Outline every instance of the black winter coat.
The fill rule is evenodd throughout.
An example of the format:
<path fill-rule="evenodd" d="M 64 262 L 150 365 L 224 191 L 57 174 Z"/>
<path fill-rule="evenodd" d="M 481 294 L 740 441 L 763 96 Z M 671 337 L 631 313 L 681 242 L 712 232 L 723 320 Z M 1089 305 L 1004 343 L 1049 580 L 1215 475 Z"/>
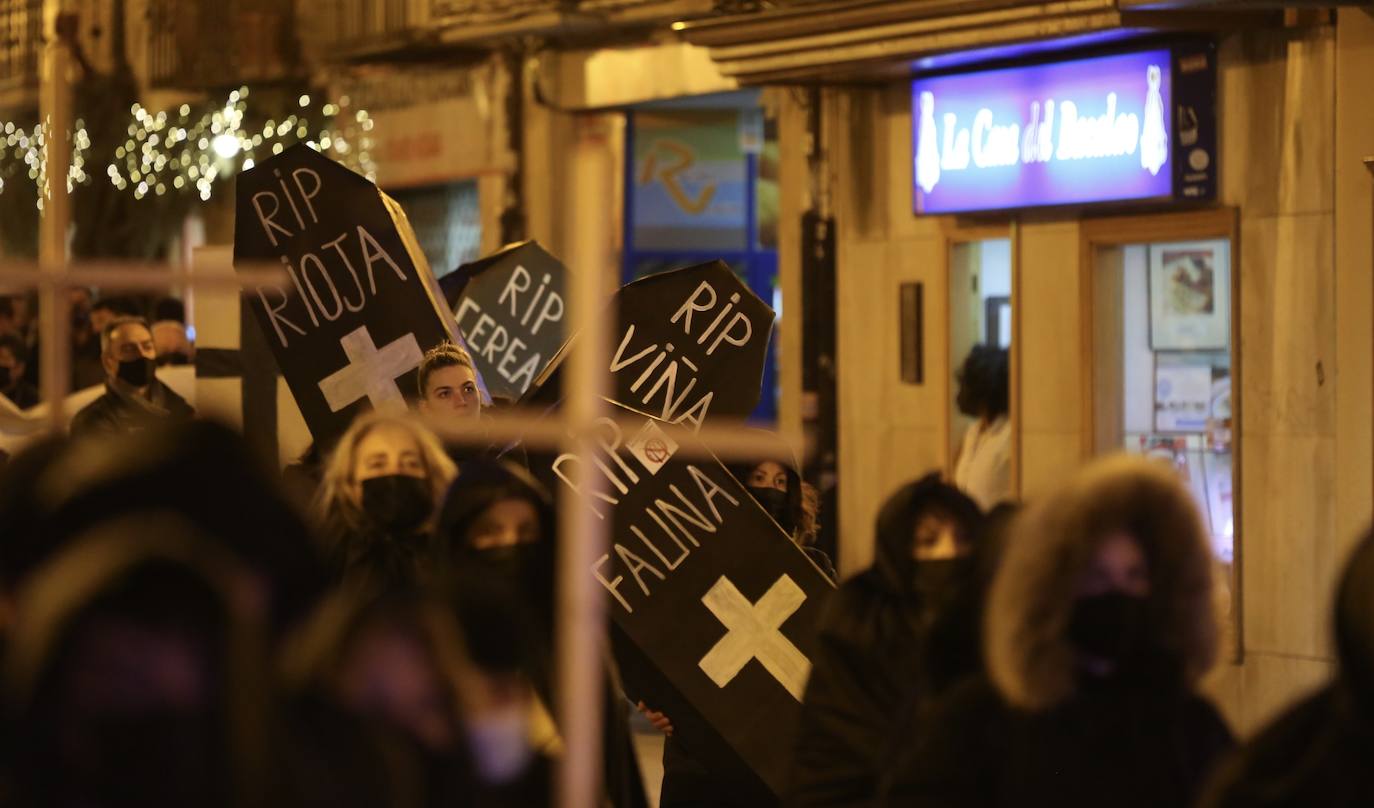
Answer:
<path fill-rule="evenodd" d="M 1374 769 L 1368 761 L 1374 745 L 1374 605 L 1374 535 L 1367 536 L 1352 557 L 1338 590 L 1334 621 L 1340 670 L 1335 681 L 1289 710 L 1261 732 L 1219 772 L 1201 805 L 1205 808 L 1352 808 L 1374 804 Z"/>
<path fill-rule="evenodd" d="M 1085 683 L 1076 696 L 1048 712 L 1031 714 L 1009 708 L 984 676 L 959 684 L 931 713 L 916 742 L 904 747 L 880 793 L 879 806 L 919 806 L 923 808 L 1041 808 L 1185 808 L 1194 804 L 1215 763 L 1233 747 L 1232 735 L 1214 708 L 1202 698 L 1158 687 L 1150 680 Z"/>
<path fill-rule="evenodd" d="M 874 798 L 886 749 L 906 717 L 933 695 L 978 668 L 978 590 L 974 562 L 942 562 L 958 573 L 939 590 L 918 587 L 913 577 L 918 563 L 912 560 L 915 522 L 929 508 L 936 507 L 955 517 L 970 538 L 980 532 L 981 516 L 974 502 L 932 476 L 905 487 L 892 496 L 878 517 L 875 565 L 841 585 L 822 616 L 818 644 L 803 704 L 788 802 L 792 806 L 869 806 Z"/>
<path fill-rule="evenodd" d="M 137 400 L 107 384 L 106 392 L 75 415 L 71 424 L 72 437 L 92 435 L 125 433 L 188 420 L 194 416 L 194 410 L 182 397 L 160 381 L 154 380 L 150 386 L 151 402 Z"/>

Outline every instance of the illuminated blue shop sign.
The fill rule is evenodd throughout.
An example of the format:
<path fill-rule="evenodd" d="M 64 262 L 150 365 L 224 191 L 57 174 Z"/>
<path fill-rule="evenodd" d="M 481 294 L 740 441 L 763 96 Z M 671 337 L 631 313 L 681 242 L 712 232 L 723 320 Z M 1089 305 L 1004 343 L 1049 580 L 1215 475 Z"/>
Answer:
<path fill-rule="evenodd" d="M 933 214 L 1134 200 L 1209 199 L 1215 194 L 1215 76 L 1210 49 L 1156 49 L 1049 64 L 916 79 L 912 86 L 914 151 L 915 212 Z"/>

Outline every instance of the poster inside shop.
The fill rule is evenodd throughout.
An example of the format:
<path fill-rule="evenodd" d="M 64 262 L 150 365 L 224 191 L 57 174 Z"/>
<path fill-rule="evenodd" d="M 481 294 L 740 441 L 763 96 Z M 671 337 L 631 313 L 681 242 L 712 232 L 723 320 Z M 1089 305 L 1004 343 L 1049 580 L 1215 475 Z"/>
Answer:
<path fill-rule="evenodd" d="M 1155 431 L 1160 432 L 1204 433 L 1208 428 L 1213 398 L 1214 369 L 1209 355 L 1176 354 L 1156 353 L 1155 380 Z"/>
<path fill-rule="evenodd" d="M 777 805 L 783 792 L 792 755 L 791 744 L 778 741 L 794 736 L 816 643 L 815 630 L 822 606 L 834 586 L 726 468 L 698 442 L 689 428 L 641 416 L 643 424 L 626 432 L 612 419 L 601 419 L 593 428 L 599 448 L 589 456 L 562 454 L 552 462 L 563 500 L 586 506 L 610 524 L 610 546 L 588 571 L 605 593 L 614 631 L 614 643 L 627 693 L 672 717 L 677 742 L 694 758 L 753 805 Z M 577 487 L 573 468 L 604 477 L 602 489 L 590 493 Z M 620 417 L 635 417 L 629 410 L 615 408 Z"/>
<path fill-rule="evenodd" d="M 447 302 L 454 312 L 457 325 L 493 397 L 516 402 L 553 359 L 565 340 L 565 304 L 566 267 L 534 241 L 526 241 L 507 246 L 496 253 L 462 266 L 439 281 Z"/>
<path fill-rule="evenodd" d="M 236 270 L 281 268 L 285 276 L 278 282 L 251 282 L 243 291 L 316 442 L 330 445 L 360 412 L 372 409 L 388 412 L 404 411 L 416 392 L 416 371 L 426 350 L 455 337 L 453 318 L 400 207 L 371 182 L 301 143 L 257 165 L 237 177 L 234 258 Z"/>
<path fill-rule="evenodd" d="M 1150 345 L 1155 351 L 1224 351 L 1230 349 L 1231 291 L 1229 240 L 1221 239 L 1209 241 L 1149 245 Z"/>

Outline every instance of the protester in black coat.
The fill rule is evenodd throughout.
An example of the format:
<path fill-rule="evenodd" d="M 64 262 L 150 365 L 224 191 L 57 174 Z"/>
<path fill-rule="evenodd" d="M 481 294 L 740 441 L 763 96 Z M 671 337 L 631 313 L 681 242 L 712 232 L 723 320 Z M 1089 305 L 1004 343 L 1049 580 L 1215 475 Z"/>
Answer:
<path fill-rule="evenodd" d="M 186 520 L 169 511 L 145 511 L 113 518 L 84 533 L 34 574 L 23 591 L 6 662 L 6 704 L 5 805 L 169 808 L 191 805 L 220 808 L 270 805 L 272 748 L 268 724 L 267 656 L 259 621 L 266 615 L 241 594 L 251 586 L 251 574 Z"/>
<path fill-rule="evenodd" d="M 1370 749 L 1374 749 L 1374 533 L 1366 536 L 1349 562 L 1336 594 L 1334 620 L 1339 669 L 1336 679 L 1286 712 L 1261 732 L 1219 772 L 1201 805 L 1205 808 L 1352 808 L 1369 805 L 1374 798 L 1374 771 L 1369 762 Z"/>
<path fill-rule="evenodd" d="M 104 328 L 101 338 L 101 361 L 106 374 L 106 392 L 77 413 L 71 424 L 72 436 L 82 436 L 140 431 L 156 426 L 188 420 L 195 412 L 184 399 L 155 377 L 155 354 L 151 332 L 145 320 L 134 317 L 116 318 Z"/>
<path fill-rule="evenodd" d="M 934 475 L 903 486 L 890 497 L 877 518 L 874 565 L 842 584 L 827 606 L 819 630 L 819 642 L 806 692 L 788 803 L 798 806 L 868 806 L 876 793 L 882 753 L 907 704 L 940 691 L 952 680 L 976 669 L 978 657 L 977 586 L 973 554 L 983 518 L 975 502 Z"/>
<path fill-rule="evenodd" d="M 474 658 L 490 679 L 514 680 L 512 668 L 521 668 L 549 713 L 557 717 L 555 652 L 556 610 L 555 574 L 557 521 L 552 499 L 540 483 L 515 464 L 487 459 L 464 461 L 440 508 L 431 556 L 439 573 L 452 580 L 460 619 L 473 644 Z M 639 808 L 647 803 L 628 728 L 626 708 L 608 676 L 603 717 L 604 788 L 606 801 L 617 808 Z M 521 804 L 522 794 L 537 793 L 550 772 L 547 759 L 532 755 L 523 774 L 496 785 L 483 799 L 499 805 Z M 473 739 L 477 761 L 493 763 L 483 755 L 495 747 L 480 737 Z"/>
<path fill-rule="evenodd" d="M 1016 519 L 989 594 L 983 644 L 988 673 L 956 686 L 931 713 L 914 742 L 902 748 L 878 804 L 930 808 L 1019 808 L 1023 806 L 1152 808 L 1192 805 L 1217 760 L 1232 746 L 1231 734 L 1214 708 L 1194 691 L 1198 681 L 1215 659 L 1217 628 L 1212 601 L 1212 561 L 1202 525 L 1190 495 L 1171 469 L 1148 460 L 1123 456 L 1096 463 L 1065 488 Z"/>

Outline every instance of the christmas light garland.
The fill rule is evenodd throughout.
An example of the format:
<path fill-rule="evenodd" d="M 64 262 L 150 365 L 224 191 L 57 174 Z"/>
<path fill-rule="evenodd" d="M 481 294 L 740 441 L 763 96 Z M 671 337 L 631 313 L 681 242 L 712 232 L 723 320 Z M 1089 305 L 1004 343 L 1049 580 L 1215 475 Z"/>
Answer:
<path fill-rule="evenodd" d="M 299 97 L 296 110 L 279 121 L 269 118 L 260 126 L 245 127 L 248 87 L 230 92 L 226 103 L 193 119 L 191 106 L 183 104 L 171 115 L 166 110 L 154 113 L 137 104 L 132 105 L 126 141 L 114 149 L 114 159 L 104 170 L 114 188 L 131 191 L 137 200 L 151 194 L 198 192 L 202 201 L 211 198 L 215 182 L 252 167 L 259 157 L 279 153 L 294 142 L 302 142 L 374 180 L 376 167 L 370 156 L 373 122 L 366 109 L 350 110 L 348 96 L 315 108 L 308 93 Z M 46 174 L 47 139 L 43 122 L 28 130 L 6 121 L 0 129 L 0 193 L 4 192 L 6 175 L 25 176 L 41 189 L 37 202 L 40 211 L 50 194 Z M 75 121 L 72 161 L 67 180 L 68 191 L 93 179 L 86 169 L 91 143 L 83 120 Z"/>

